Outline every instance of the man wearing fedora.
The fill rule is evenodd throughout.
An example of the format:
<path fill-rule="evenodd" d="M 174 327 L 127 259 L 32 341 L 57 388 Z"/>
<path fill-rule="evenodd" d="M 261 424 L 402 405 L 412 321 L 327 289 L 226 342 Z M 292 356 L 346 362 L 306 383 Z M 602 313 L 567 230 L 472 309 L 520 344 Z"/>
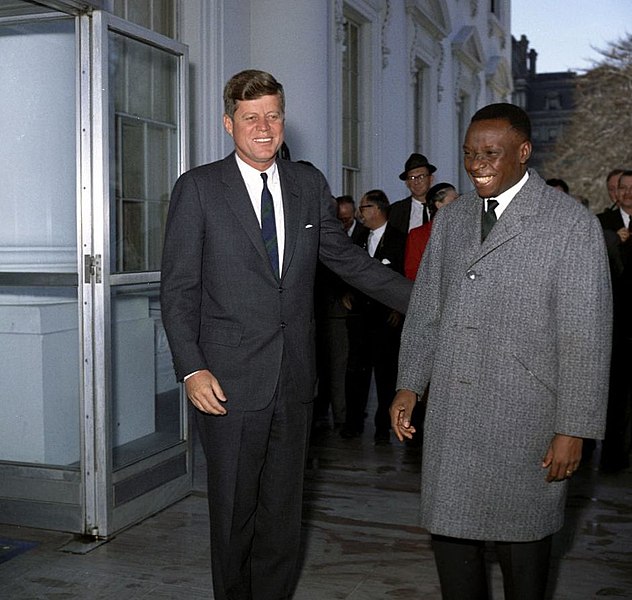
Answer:
<path fill-rule="evenodd" d="M 426 203 L 426 194 L 433 182 L 433 174 L 436 170 L 435 166 L 429 163 L 428 159 L 423 155 L 418 153 L 412 153 L 406 161 L 404 171 L 399 175 L 399 179 L 405 182 L 410 192 L 410 196 L 392 204 L 389 216 L 389 223 L 406 235 L 411 229 L 422 225 L 430 220 L 430 215 Z"/>

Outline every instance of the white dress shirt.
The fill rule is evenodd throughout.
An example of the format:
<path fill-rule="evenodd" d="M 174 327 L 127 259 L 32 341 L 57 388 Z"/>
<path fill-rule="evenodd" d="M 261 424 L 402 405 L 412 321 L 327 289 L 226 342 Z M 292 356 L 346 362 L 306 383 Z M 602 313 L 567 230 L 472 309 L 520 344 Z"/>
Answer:
<path fill-rule="evenodd" d="M 367 245 L 367 250 L 370 256 L 374 257 L 377 247 L 379 244 L 386 228 L 387 223 L 384 223 L 383 225 L 371 231 L 368 238 Z"/>
<path fill-rule="evenodd" d="M 424 213 L 426 216 L 426 223 L 429 219 L 429 216 L 427 212 L 427 208 L 425 204 L 415 198 L 411 197 L 411 210 L 409 222 L 409 231 L 414 228 L 423 225 L 424 221 Z"/>

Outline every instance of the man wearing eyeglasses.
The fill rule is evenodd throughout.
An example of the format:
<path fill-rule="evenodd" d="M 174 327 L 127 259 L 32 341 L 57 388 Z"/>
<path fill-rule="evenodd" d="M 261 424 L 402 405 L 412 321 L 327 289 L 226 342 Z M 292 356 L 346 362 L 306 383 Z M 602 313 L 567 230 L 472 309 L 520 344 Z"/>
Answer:
<path fill-rule="evenodd" d="M 428 159 L 423 155 L 418 153 L 412 153 L 406 161 L 404 170 L 399 176 L 400 180 L 404 181 L 410 192 L 410 196 L 393 204 L 390 211 L 389 223 L 403 233 L 407 235 L 410 229 L 421 226 L 430 220 L 430 216 L 426 201 L 426 195 L 433 183 L 433 174 L 436 170 L 435 166 L 429 163 Z"/>
<path fill-rule="evenodd" d="M 389 406 L 395 394 L 395 388 L 402 318 L 400 313 L 354 289 L 348 298 L 348 307 L 354 311 L 355 317 L 347 321 L 349 348 L 346 378 L 346 421 L 340 435 L 346 440 L 360 436 L 364 429 L 364 416 L 367 405 L 372 374 L 375 379 L 378 404 L 374 419 L 374 441 L 377 446 L 390 444 L 390 425 Z M 406 239 L 406 235 L 391 226 L 388 220 L 390 204 L 387 196 L 382 190 L 377 189 L 366 192 L 358 205 L 358 218 L 366 228 L 363 236 L 356 241 L 364 247 L 371 257 L 391 269 L 402 274 Z"/>

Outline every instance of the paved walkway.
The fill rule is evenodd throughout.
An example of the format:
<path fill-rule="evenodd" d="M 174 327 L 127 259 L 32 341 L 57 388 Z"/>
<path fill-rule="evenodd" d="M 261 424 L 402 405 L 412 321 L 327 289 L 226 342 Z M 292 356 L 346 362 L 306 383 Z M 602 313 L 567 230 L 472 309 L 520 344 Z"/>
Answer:
<path fill-rule="evenodd" d="M 375 447 L 369 431 L 361 439 L 343 440 L 335 432 L 328 430 L 315 434 L 307 473 L 304 509 L 303 568 L 295 600 L 439 600 L 438 582 L 427 533 L 417 525 L 420 459 L 419 451 L 397 444 Z M 0 565 L 0 598 L 10 600 L 43 599 L 210 599 L 208 523 L 203 465 L 197 460 L 194 494 L 82 556 L 59 550 L 73 539 L 68 534 L 0 525 L 0 537 L 38 542 L 37 546 Z M 632 470 L 614 475 L 601 475 L 589 464 L 576 473 L 570 490 L 566 526 L 555 538 L 551 600 L 615 599 L 632 598 Z M 498 565 L 494 564 L 491 571 L 495 600 L 502 600 Z"/>

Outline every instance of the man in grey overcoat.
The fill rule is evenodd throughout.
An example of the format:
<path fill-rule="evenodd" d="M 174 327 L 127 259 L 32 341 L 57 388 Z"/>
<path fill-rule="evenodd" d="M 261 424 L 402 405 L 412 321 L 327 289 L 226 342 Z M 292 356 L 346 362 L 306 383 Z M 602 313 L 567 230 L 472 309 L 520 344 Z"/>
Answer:
<path fill-rule="evenodd" d="M 529 118 L 521 108 L 505 103 L 483 107 L 473 117 L 464 142 L 464 166 L 475 188 L 439 212 L 434 222 L 432 235 L 413 290 L 401 342 L 397 395 L 391 406 L 392 427 L 400 441 L 412 437 L 411 412 L 430 383 L 424 433 L 421 497 L 421 524 L 430 531 L 444 600 L 488 599 L 484 557 L 484 542 L 494 542 L 503 574 L 506 599 L 542 599 L 546 589 L 552 534 L 562 527 L 567 482 L 579 465 L 583 438 L 601 438 L 604 432 L 611 330 L 611 294 L 606 253 L 598 220 L 572 198 L 546 185 L 536 172 L 526 167 L 532 150 Z"/>

